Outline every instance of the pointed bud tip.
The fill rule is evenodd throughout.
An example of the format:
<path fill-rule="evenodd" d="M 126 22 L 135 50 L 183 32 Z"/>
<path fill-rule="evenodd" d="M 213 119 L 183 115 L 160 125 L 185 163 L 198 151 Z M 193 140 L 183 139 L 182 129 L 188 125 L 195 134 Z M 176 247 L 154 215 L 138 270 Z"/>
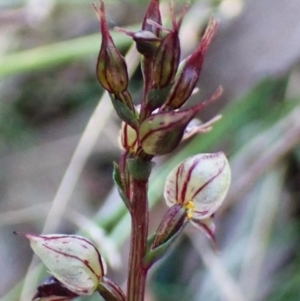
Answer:
<path fill-rule="evenodd" d="M 30 240 L 34 238 L 36 235 L 37 237 L 37 235 L 30 233 L 21 232 L 13 231 L 14 236 L 15 235 L 22 236 Z"/>
<path fill-rule="evenodd" d="M 100 20 L 103 17 L 105 17 L 104 11 L 105 12 L 104 8 L 104 4 L 102 0 L 100 0 L 99 3 L 99 7 L 94 3 L 92 3 L 93 8 L 97 15 Z"/>

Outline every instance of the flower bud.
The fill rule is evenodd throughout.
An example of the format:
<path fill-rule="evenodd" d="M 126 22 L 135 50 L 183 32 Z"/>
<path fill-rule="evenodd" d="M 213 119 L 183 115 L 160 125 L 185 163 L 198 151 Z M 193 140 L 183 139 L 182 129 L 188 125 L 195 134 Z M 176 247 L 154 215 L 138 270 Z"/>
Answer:
<path fill-rule="evenodd" d="M 175 82 L 171 90 L 168 98 L 162 108 L 162 109 L 167 110 L 173 110 L 181 107 L 187 100 L 193 91 L 196 84 L 199 78 L 203 63 L 205 55 L 215 33 L 217 28 L 217 23 L 215 19 L 211 18 L 205 32 L 200 44 L 194 53 L 191 55 L 180 64 L 179 69 L 175 78 Z"/>
<path fill-rule="evenodd" d="M 78 295 L 69 290 L 65 287 L 56 279 L 52 276 L 51 276 L 45 280 L 42 284 L 38 286 L 37 291 L 37 292 L 32 299 L 32 301 L 70 301 L 75 298 L 79 296 Z"/>
<path fill-rule="evenodd" d="M 138 138 L 137 131 L 128 124 L 124 122 L 122 122 L 119 137 L 119 145 L 121 149 L 124 149 L 130 152 L 131 153 L 135 153 L 136 149 L 137 151 L 138 143 Z"/>
<path fill-rule="evenodd" d="M 201 220 L 211 216 L 219 207 L 223 201 L 229 188 L 231 176 L 230 167 L 226 157 L 222 152 L 209 154 L 199 154 L 185 160 L 173 169 L 167 177 L 164 192 L 164 196 L 168 206 L 172 206 L 175 204 L 183 204 L 186 210 L 188 219 Z"/>
<path fill-rule="evenodd" d="M 161 27 L 162 23 L 159 8 L 159 0 L 151 0 L 143 20 L 142 28 L 140 31 L 134 32 L 121 28 L 117 27 L 116 30 L 124 33 L 133 38 L 136 43 L 136 47 L 139 53 L 140 53 L 146 57 L 152 57 L 155 53 L 160 43 Z"/>
<path fill-rule="evenodd" d="M 179 30 L 184 16 L 187 10 L 187 6 L 186 6 L 177 22 L 176 21 L 174 10 L 171 4 L 170 7 L 172 18 L 173 29 L 162 39 L 160 44 L 157 50 L 153 64 L 153 79 L 155 88 L 161 88 L 165 87 L 173 82 L 173 79 L 177 71 L 179 63 L 180 57 L 180 51 Z"/>
<path fill-rule="evenodd" d="M 156 233 L 155 238 L 151 246 L 151 249 L 154 249 L 161 245 L 170 239 L 184 228 L 186 217 L 185 211 L 182 205 L 181 204 L 177 204 L 173 206 L 172 206 L 167 212 L 161 222 Z"/>
<path fill-rule="evenodd" d="M 152 155 L 161 155 L 166 154 L 174 150 L 178 145 L 183 137 L 185 129 L 194 116 L 209 103 L 218 98 L 222 93 L 222 89 L 220 86 L 211 96 L 209 99 L 188 109 L 179 111 L 161 111 L 145 119 L 141 124 L 139 130 L 139 142 L 145 153 Z"/>
<path fill-rule="evenodd" d="M 105 266 L 97 249 L 93 243 L 84 237 L 73 235 L 63 235 L 59 234 L 49 235 L 38 235 L 26 234 L 26 237 L 30 240 L 30 244 L 35 253 L 38 255 L 49 270 L 51 274 L 69 290 L 78 295 L 90 295 L 95 291 L 99 282 L 105 274 Z"/>
<path fill-rule="evenodd" d="M 152 32 L 155 36 L 159 38 L 161 33 L 161 29 L 160 27 L 162 25 L 161 14 L 160 15 L 159 4 L 159 0 L 151 0 L 148 7 L 145 15 L 144 18 L 142 26 L 142 30 Z M 157 26 L 153 25 L 153 23 L 160 25 L 160 26 Z M 152 21 L 152 24 L 149 22 L 149 20 Z"/>
<path fill-rule="evenodd" d="M 118 27 L 114 29 L 125 34 L 131 37 L 135 41 L 137 50 L 138 52 L 146 57 L 151 57 L 155 54 L 158 47 L 160 43 L 160 41 L 155 34 L 149 31 L 143 30 L 142 30 L 135 32 Z"/>
<path fill-rule="evenodd" d="M 97 76 L 100 83 L 109 93 L 115 94 L 119 94 L 127 90 L 128 82 L 128 76 L 126 63 L 124 59 L 115 46 L 109 31 L 106 20 L 105 14 L 104 5 L 102 1 L 100 1 L 100 8 L 97 8 L 94 4 L 94 8 L 100 19 L 102 38 L 102 42 L 101 47 L 98 58 L 97 67 Z"/>

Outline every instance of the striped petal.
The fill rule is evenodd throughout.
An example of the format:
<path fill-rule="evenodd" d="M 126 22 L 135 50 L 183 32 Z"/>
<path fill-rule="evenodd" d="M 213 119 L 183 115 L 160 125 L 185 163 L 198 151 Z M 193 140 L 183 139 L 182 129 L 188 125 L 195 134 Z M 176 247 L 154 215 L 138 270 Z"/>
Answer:
<path fill-rule="evenodd" d="M 229 188 L 231 175 L 230 168 L 227 159 L 223 153 L 219 152 L 220 153 L 208 154 L 201 154 L 188 158 L 173 169 L 168 176 L 165 185 L 164 196 L 168 206 L 172 206 L 175 204 L 183 204 L 187 211 L 188 217 L 194 219 L 204 219 L 212 215 L 219 207 L 223 201 Z"/>
<path fill-rule="evenodd" d="M 99 282 L 105 273 L 105 269 L 100 255 L 97 249 L 93 243 L 84 237 L 73 235 L 38 235 L 26 234 L 26 237 L 30 240 L 30 244 L 35 253 L 38 255 L 49 270 L 51 274 L 71 291 L 79 295 L 90 295 L 95 291 Z"/>

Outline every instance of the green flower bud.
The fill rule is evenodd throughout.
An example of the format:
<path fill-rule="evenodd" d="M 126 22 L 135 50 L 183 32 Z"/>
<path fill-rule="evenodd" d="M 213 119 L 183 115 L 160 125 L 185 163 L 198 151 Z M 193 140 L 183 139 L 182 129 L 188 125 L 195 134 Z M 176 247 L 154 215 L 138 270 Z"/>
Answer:
<path fill-rule="evenodd" d="M 231 173 L 229 164 L 225 155 L 221 152 L 217 153 L 209 154 L 200 154 L 189 158 L 185 160 L 173 169 L 167 177 L 164 190 L 164 197 L 169 207 L 173 206 L 175 204 L 181 204 L 185 207 L 188 219 L 197 220 L 203 220 L 215 213 L 222 203 L 226 195 L 230 185 Z"/>
<path fill-rule="evenodd" d="M 177 23 L 176 20 L 174 10 L 172 4 L 170 7 L 172 18 L 173 29 L 162 39 L 160 45 L 157 50 L 154 61 L 153 66 L 153 79 L 155 88 L 161 88 L 165 87 L 173 82 L 173 79 L 177 71 L 179 63 L 180 57 L 180 51 L 179 30 L 184 16 L 187 10 L 187 6 L 186 5 Z"/>
<path fill-rule="evenodd" d="M 70 291 L 78 295 L 91 295 L 97 288 L 99 282 L 103 277 L 105 273 L 105 267 L 101 257 L 97 249 L 93 243 L 84 237 L 73 235 L 63 235 L 59 234 L 49 235 L 38 235 L 26 234 L 26 237 L 30 240 L 30 244 L 35 253 L 40 257 L 43 262 L 47 267 L 52 275 Z"/>
<path fill-rule="evenodd" d="M 100 19 L 102 38 L 102 42 L 101 47 L 98 58 L 97 67 L 97 77 L 101 85 L 110 93 L 115 94 L 119 94 L 127 90 L 128 84 L 128 76 L 126 63 L 123 57 L 116 48 L 109 31 L 106 20 L 105 13 L 104 5 L 102 0 L 100 2 L 100 8 L 97 8 L 94 4 L 94 8 Z"/>
<path fill-rule="evenodd" d="M 174 150 L 178 145 L 183 137 L 186 127 L 195 115 L 206 105 L 219 97 L 222 93 L 222 89 L 220 86 L 209 99 L 197 105 L 185 110 L 179 111 L 169 111 L 167 112 L 163 111 L 152 115 L 144 120 L 141 124 L 139 130 L 139 143 L 142 147 L 145 153 L 152 155 L 161 155 L 166 154 Z"/>

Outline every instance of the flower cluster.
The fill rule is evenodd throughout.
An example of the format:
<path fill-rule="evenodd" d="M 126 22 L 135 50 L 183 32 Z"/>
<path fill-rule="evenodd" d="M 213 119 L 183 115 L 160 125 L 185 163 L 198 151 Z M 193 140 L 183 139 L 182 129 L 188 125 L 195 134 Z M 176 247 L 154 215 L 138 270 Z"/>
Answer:
<path fill-rule="evenodd" d="M 97 77 L 101 85 L 109 94 L 115 110 L 122 122 L 120 132 L 119 143 L 123 152 L 119 161 L 115 166 L 113 176 L 120 195 L 130 214 L 132 222 L 132 228 L 127 295 L 113 282 L 105 277 L 106 271 L 105 264 L 96 246 L 88 239 L 75 235 L 38 235 L 26 234 L 34 251 L 48 268 L 52 276 L 39 286 L 33 301 L 68 301 L 78 296 L 90 295 L 97 290 L 107 301 L 143 300 L 147 272 L 152 265 L 164 255 L 186 225 L 190 223 L 199 227 L 214 241 L 214 228 L 212 217 L 223 201 L 229 188 L 231 175 L 228 161 L 224 153 L 199 154 L 186 159 L 173 169 L 167 177 L 164 190 L 164 197 L 169 208 L 153 236 L 148 237 L 148 205 L 147 192 L 153 157 L 170 153 L 184 140 L 196 134 L 209 131 L 213 123 L 218 120 L 219 116 L 204 124 L 192 124 L 195 116 L 205 105 L 218 98 L 222 92 L 221 86 L 206 100 L 187 109 L 181 109 L 194 90 L 200 75 L 204 58 L 217 28 L 216 20 L 211 18 L 196 50 L 180 63 L 180 45 L 179 32 L 187 7 L 185 7 L 177 20 L 171 5 L 172 29 L 163 28 L 158 0 L 151 0 L 140 31 L 134 32 L 119 28 L 116 28 L 133 39 L 142 58 L 141 64 L 144 82 L 143 95 L 139 105 L 135 106 L 128 88 L 129 79 L 125 60 L 116 47 L 109 32 L 105 14 L 104 3 L 100 0 L 100 7 L 93 5 L 100 20 L 102 41 L 97 64 Z"/>
<path fill-rule="evenodd" d="M 104 5 L 102 1 L 99 9 L 95 7 L 100 19 L 102 38 L 102 43 L 98 59 L 97 70 L 97 76 L 100 83 L 110 94 L 114 106 L 119 116 L 123 121 L 121 133 L 121 145 L 134 156 L 161 155 L 172 152 L 180 142 L 184 135 L 186 127 L 198 112 L 208 103 L 218 98 L 222 92 L 222 87 L 218 88 L 208 100 L 200 103 L 188 109 L 181 109 L 192 93 L 199 78 L 204 58 L 217 28 L 217 23 L 215 19 L 211 18 L 199 45 L 194 53 L 180 63 L 180 47 L 179 32 L 182 21 L 187 9 L 186 7 L 177 21 L 171 5 L 172 21 L 172 29 L 166 29 L 162 27 L 161 18 L 157 5 L 158 1 L 151 1 L 143 23 L 142 29 L 136 33 L 120 28 L 116 29 L 123 32 L 133 38 L 139 51 L 143 57 L 142 67 L 144 79 L 144 95 L 138 111 L 134 106 L 131 95 L 128 90 L 128 75 L 125 61 L 114 45 L 106 23 Z M 163 31 L 168 33 L 162 37 Z"/>

